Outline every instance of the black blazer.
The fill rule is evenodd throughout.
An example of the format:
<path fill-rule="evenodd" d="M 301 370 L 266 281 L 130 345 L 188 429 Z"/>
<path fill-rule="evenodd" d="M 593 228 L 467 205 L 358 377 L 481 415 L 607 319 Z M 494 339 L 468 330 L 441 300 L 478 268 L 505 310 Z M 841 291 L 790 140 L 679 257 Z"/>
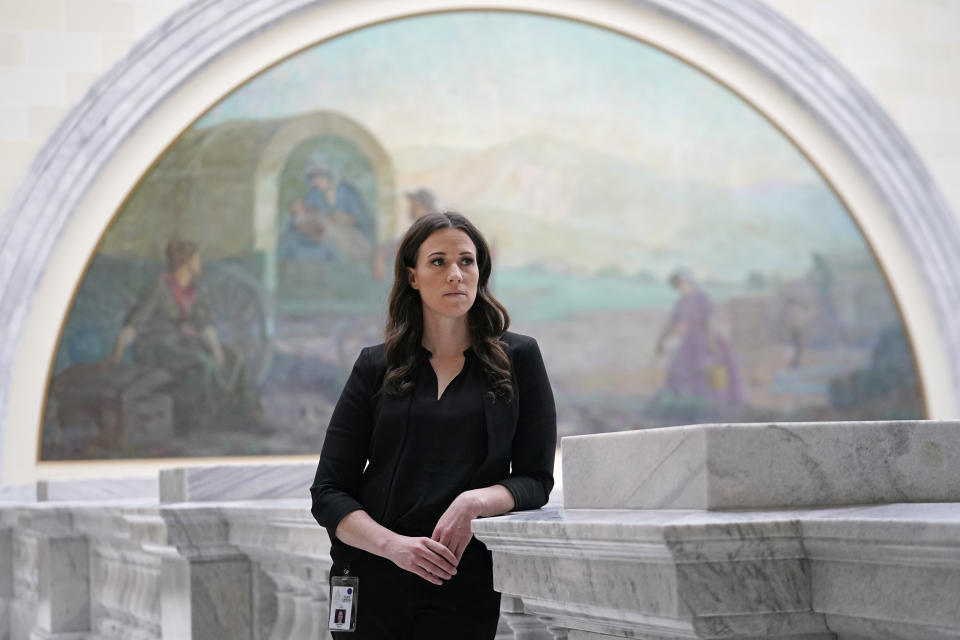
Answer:
<path fill-rule="evenodd" d="M 313 517 L 327 530 L 334 545 L 332 553 L 342 544 L 335 538 L 335 530 L 342 518 L 354 510 L 363 509 L 375 520 L 389 528 L 390 523 L 383 520 L 392 496 L 405 491 L 407 487 L 393 486 L 396 466 L 405 439 L 411 394 L 401 396 L 386 394 L 382 388 L 386 368 L 384 344 L 380 344 L 361 351 L 330 420 L 311 493 Z M 553 470 L 556 442 L 556 412 L 552 393 L 538 345 L 533 338 L 508 332 L 502 337 L 512 370 L 514 397 L 509 403 L 501 397 L 492 402 L 484 396 L 487 443 L 486 456 L 473 477 L 471 489 L 500 483 L 512 493 L 516 510 L 535 509 L 544 505 L 553 486 Z"/>

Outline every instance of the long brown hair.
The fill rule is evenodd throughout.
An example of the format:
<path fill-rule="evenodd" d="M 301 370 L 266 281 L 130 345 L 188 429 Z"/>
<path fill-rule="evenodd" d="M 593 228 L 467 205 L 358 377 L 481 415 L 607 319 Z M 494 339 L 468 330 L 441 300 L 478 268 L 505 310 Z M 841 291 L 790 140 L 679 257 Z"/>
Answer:
<path fill-rule="evenodd" d="M 479 230 L 464 216 L 455 212 L 447 211 L 424 215 L 414 222 L 401 241 L 395 261 L 394 280 L 390 296 L 385 334 L 386 357 L 385 392 L 400 396 L 413 390 L 413 377 L 423 336 L 423 311 L 420 293 L 409 284 L 408 267 L 415 268 L 420 246 L 434 232 L 445 229 L 457 229 L 466 233 L 475 246 L 479 277 L 476 298 L 467 316 L 473 351 L 481 362 L 488 387 L 487 396 L 490 401 L 502 396 L 509 402 L 513 394 L 510 366 L 501 337 L 510 324 L 507 309 L 489 292 L 488 283 L 492 268 L 489 247 Z"/>

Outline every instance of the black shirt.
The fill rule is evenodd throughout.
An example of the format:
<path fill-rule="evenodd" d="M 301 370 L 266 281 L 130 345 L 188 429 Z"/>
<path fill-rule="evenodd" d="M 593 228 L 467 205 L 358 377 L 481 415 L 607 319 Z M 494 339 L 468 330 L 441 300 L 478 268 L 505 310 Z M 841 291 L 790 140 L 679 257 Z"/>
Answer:
<path fill-rule="evenodd" d="M 461 370 L 444 390 L 443 395 L 437 399 L 438 379 L 429 359 L 432 354 L 421 347 L 415 378 L 415 386 L 411 400 L 407 435 L 402 445 L 394 485 L 406 489 L 392 494 L 386 520 L 390 523 L 390 528 L 404 535 L 430 536 L 442 514 L 459 494 L 471 488 L 471 481 L 486 455 L 486 435 L 483 404 L 483 369 L 472 350 L 464 351 L 465 361 Z"/>
<path fill-rule="evenodd" d="M 405 482 L 415 480 L 416 469 L 401 468 L 400 458 L 405 452 L 414 393 L 399 395 L 385 393 L 383 385 L 386 369 L 385 344 L 379 344 L 362 350 L 344 387 L 328 426 L 311 493 L 313 514 L 318 523 L 327 528 L 332 541 L 331 556 L 343 566 L 357 551 L 337 539 L 335 533 L 339 522 L 352 511 L 363 509 L 376 521 L 391 529 L 400 514 L 393 503 L 408 493 L 419 493 Z M 512 494 L 516 510 L 535 509 L 545 504 L 553 484 L 553 467 L 556 442 L 556 414 L 550 385 L 537 343 L 531 337 L 505 332 L 501 339 L 511 364 L 514 393 L 509 402 L 501 397 L 491 402 L 484 388 L 480 398 L 484 414 L 486 438 L 484 446 L 473 450 L 484 457 L 471 482 L 473 488 L 501 484 Z M 469 364 L 482 374 L 481 363 L 472 355 L 475 361 Z M 397 481 L 401 473 L 406 481 Z"/>

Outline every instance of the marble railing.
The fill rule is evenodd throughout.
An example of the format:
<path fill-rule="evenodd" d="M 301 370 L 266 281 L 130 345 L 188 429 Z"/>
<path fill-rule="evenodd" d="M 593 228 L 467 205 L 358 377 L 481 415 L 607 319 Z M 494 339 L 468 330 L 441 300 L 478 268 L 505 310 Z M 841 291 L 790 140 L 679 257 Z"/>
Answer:
<path fill-rule="evenodd" d="M 13 586 L 3 594 L 7 613 L 0 626 L 0 638 L 119 638 L 140 639 L 169 638 L 320 638 L 328 565 L 326 536 L 311 520 L 303 499 L 258 504 L 228 503 L 160 505 L 157 501 L 41 503 L 2 506 L 0 526 L 11 542 L 0 546 L 0 565 L 14 564 Z"/>
<path fill-rule="evenodd" d="M 206 466 L 162 471 L 157 479 L 44 481 L 32 486 L 0 490 L 0 640 L 172 639 L 177 640 L 305 640 L 325 638 L 330 561 L 327 535 L 310 516 L 307 489 L 313 477 L 313 465 Z M 553 640 L 559 636 L 523 611 L 522 602 L 507 597 L 497 640 Z"/>
<path fill-rule="evenodd" d="M 684 638 L 810 640 L 940 640 L 960 635 L 960 422 L 897 422 L 827 424 L 711 425 L 566 438 L 563 443 L 564 508 L 558 501 L 540 510 L 474 521 L 472 530 L 493 551 L 495 585 L 504 595 L 497 640 L 581 640 L 617 637 L 657 640 Z M 327 534 L 310 517 L 306 489 L 312 479 L 313 465 L 188 468 L 164 471 L 155 479 L 95 481 L 44 481 L 33 487 L 0 489 L 0 640 L 175 639 L 299 640 L 325 637 L 329 562 Z"/>
<path fill-rule="evenodd" d="M 523 600 L 523 611 L 549 620 L 571 640 L 634 638 L 653 640 L 688 638 L 827 640 L 936 640 L 960 637 L 960 423 L 950 422 L 865 423 L 698 426 L 568 438 L 563 441 L 564 507 L 474 521 L 474 533 L 493 551 L 496 588 Z"/>

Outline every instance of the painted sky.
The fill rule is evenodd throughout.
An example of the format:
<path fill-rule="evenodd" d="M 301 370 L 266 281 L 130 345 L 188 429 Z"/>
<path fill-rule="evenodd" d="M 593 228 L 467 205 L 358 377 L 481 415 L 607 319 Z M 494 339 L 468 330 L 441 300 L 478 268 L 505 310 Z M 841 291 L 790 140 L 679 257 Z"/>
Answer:
<path fill-rule="evenodd" d="M 386 23 L 341 36 L 287 60 L 238 90 L 204 117 L 198 126 L 207 126 L 235 118 L 277 118 L 328 108 L 346 112 L 372 130 L 389 150 L 431 144 L 478 150 L 536 132 L 599 149 L 614 150 L 652 165 L 679 166 L 702 177 L 720 180 L 811 179 L 810 171 L 794 149 L 771 125 L 725 88 L 672 57 L 631 38 L 577 22 L 541 16 L 498 12 L 467 12 L 417 17 Z"/>
<path fill-rule="evenodd" d="M 578 268 L 595 269 L 605 265 L 608 254 L 627 261 L 625 271 L 645 270 L 662 275 L 681 263 L 721 277 L 739 279 L 755 269 L 792 278 L 809 270 L 811 252 L 869 254 L 859 230 L 818 174 L 787 139 L 744 101 L 712 79 L 671 56 L 634 39 L 582 23 L 544 16 L 502 12 L 458 12 L 415 17 L 381 24 L 344 35 L 300 53 L 252 79 L 208 112 L 195 126 L 208 127 L 233 119 L 271 119 L 331 109 L 348 115 L 373 133 L 392 157 L 402 189 L 429 175 L 430 186 L 468 206 L 470 214 L 485 215 L 484 197 L 492 198 L 491 207 L 532 216 L 531 225 L 555 234 L 534 259 L 549 261 L 548 250 L 577 245 L 568 255 Z M 423 174 L 422 158 L 489 151 L 491 182 L 484 182 L 473 196 L 464 193 L 462 174 Z M 520 157 L 515 168 L 520 173 L 538 166 L 551 175 L 549 194 L 542 188 L 495 190 L 496 169 Z M 529 243 L 530 237 L 509 230 L 491 213 L 489 226 L 503 239 L 506 259 L 512 262 L 511 241 Z M 573 204 L 589 216 L 563 214 Z M 588 167 L 581 173 L 569 167 L 580 159 Z M 578 192 L 571 184 L 582 177 L 584 185 Z M 554 150 L 544 162 L 542 148 Z"/>

